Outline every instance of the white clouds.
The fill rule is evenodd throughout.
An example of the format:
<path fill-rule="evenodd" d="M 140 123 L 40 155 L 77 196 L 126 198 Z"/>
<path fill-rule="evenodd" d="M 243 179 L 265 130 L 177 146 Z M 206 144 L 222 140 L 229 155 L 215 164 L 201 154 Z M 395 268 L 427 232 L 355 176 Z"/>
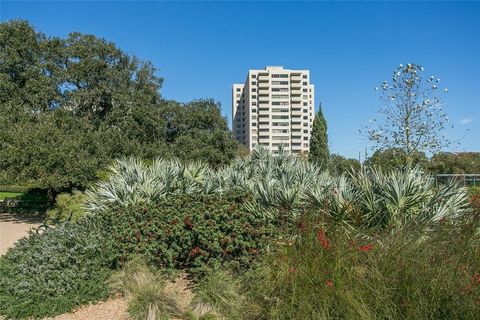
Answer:
<path fill-rule="evenodd" d="M 474 121 L 473 120 L 472 118 L 462 118 L 458 123 L 462 125 L 468 124 Z"/>

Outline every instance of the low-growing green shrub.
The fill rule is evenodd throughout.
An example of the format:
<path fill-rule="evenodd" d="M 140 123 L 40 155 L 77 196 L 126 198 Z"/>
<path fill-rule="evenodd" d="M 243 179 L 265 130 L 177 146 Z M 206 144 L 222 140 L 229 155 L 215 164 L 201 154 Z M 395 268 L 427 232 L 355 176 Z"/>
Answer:
<path fill-rule="evenodd" d="M 14 319 L 32 317 L 36 318 L 55 315 L 70 311 L 76 306 L 106 298 L 109 291 L 105 281 L 110 275 L 113 261 L 112 247 L 109 233 L 94 218 L 84 218 L 76 224 L 66 223 L 47 231 L 40 235 L 33 233 L 22 239 L 0 259 L 0 314 Z"/>
<path fill-rule="evenodd" d="M 331 226 L 307 224 L 303 226 L 298 241 L 286 244 L 273 253 L 268 255 L 250 272 L 246 274 L 244 281 L 250 302 L 257 304 L 259 312 L 253 319 L 477 319 L 480 312 L 480 251 L 478 245 L 478 225 L 465 225 L 461 227 L 443 224 L 428 232 L 421 228 L 409 227 L 394 234 L 386 232 L 366 235 L 352 230 L 347 234 L 336 226 Z"/>
<path fill-rule="evenodd" d="M 66 193 L 59 194 L 56 198 L 55 207 L 47 211 L 47 216 L 50 218 L 58 219 L 63 221 L 69 219 L 70 215 L 72 215 L 70 220 L 74 222 L 87 215 L 84 205 L 85 195 L 80 191 L 75 190 L 72 194 Z"/>
<path fill-rule="evenodd" d="M 231 262 L 236 267 L 241 267 L 246 265 L 266 247 L 276 229 L 267 218 L 249 211 L 244 207 L 244 203 L 249 202 L 249 196 L 243 193 L 223 195 L 218 194 L 210 195 L 172 195 L 154 204 L 138 205 L 133 205 L 125 207 L 117 207 L 97 215 L 105 224 L 111 226 L 111 237 L 120 261 L 127 261 L 134 255 L 143 255 L 148 262 L 167 269 L 178 268 L 189 268 L 194 269 L 224 262 Z"/>

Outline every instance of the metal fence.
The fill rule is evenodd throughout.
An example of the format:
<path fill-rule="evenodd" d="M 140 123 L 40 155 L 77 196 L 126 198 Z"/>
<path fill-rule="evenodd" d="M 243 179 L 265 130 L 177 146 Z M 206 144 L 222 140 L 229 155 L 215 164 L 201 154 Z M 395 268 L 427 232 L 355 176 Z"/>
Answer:
<path fill-rule="evenodd" d="M 434 176 L 436 186 L 437 185 L 442 185 L 447 184 L 453 182 L 457 182 L 464 185 L 465 186 L 480 186 L 480 174 L 438 174 Z"/>

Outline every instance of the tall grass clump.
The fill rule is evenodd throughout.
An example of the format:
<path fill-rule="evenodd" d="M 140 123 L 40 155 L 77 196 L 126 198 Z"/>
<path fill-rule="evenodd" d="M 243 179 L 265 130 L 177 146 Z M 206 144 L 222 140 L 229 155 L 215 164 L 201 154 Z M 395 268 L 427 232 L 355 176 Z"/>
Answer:
<path fill-rule="evenodd" d="M 148 267 L 143 259 L 136 257 L 126 263 L 122 269 L 114 273 L 108 282 L 114 291 L 124 294 L 128 302 L 128 306 L 127 310 L 130 319 L 139 320 L 171 319 L 173 317 L 179 317 L 182 313 L 173 294 L 165 291 L 165 279 L 158 271 Z"/>
<path fill-rule="evenodd" d="M 427 232 L 415 225 L 410 225 L 395 233 L 382 231 L 354 232 L 347 234 L 330 224 L 309 222 L 296 241 L 279 247 L 277 252 L 267 255 L 244 279 L 251 302 L 257 303 L 260 311 L 256 318 L 269 319 L 476 319 L 480 313 L 480 258 L 478 224 L 472 225 L 470 220 L 464 225 L 444 223 Z"/>

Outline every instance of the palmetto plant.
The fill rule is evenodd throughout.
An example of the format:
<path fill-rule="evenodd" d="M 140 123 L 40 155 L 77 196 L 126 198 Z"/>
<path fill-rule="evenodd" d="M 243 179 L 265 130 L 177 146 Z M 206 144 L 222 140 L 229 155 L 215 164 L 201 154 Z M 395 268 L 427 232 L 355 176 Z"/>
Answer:
<path fill-rule="evenodd" d="M 274 213 L 288 219 L 295 219 L 299 212 L 306 208 L 313 214 L 322 214 L 336 221 L 348 224 L 359 224 L 366 227 L 393 227 L 413 223 L 435 222 L 444 218 L 460 215 L 467 210 L 467 196 L 464 189 L 454 184 L 437 189 L 430 178 L 417 168 L 386 173 L 374 168 L 366 168 L 346 175 L 334 176 L 314 164 L 304 161 L 280 148 L 278 155 L 273 156 L 265 149 L 260 147 L 252 151 L 251 156 L 236 159 L 228 166 L 215 170 L 200 162 L 184 163 L 174 160 L 155 159 L 149 166 L 137 158 L 126 158 L 118 160 L 110 168 L 110 177 L 105 181 L 99 182 L 94 189 L 87 191 L 86 207 L 91 213 L 100 212 L 114 204 L 126 206 L 130 204 L 154 202 L 170 194 L 205 194 L 229 192 L 236 190 L 247 191 L 254 195 L 255 202 L 247 204 L 254 210 L 270 214 Z"/>

